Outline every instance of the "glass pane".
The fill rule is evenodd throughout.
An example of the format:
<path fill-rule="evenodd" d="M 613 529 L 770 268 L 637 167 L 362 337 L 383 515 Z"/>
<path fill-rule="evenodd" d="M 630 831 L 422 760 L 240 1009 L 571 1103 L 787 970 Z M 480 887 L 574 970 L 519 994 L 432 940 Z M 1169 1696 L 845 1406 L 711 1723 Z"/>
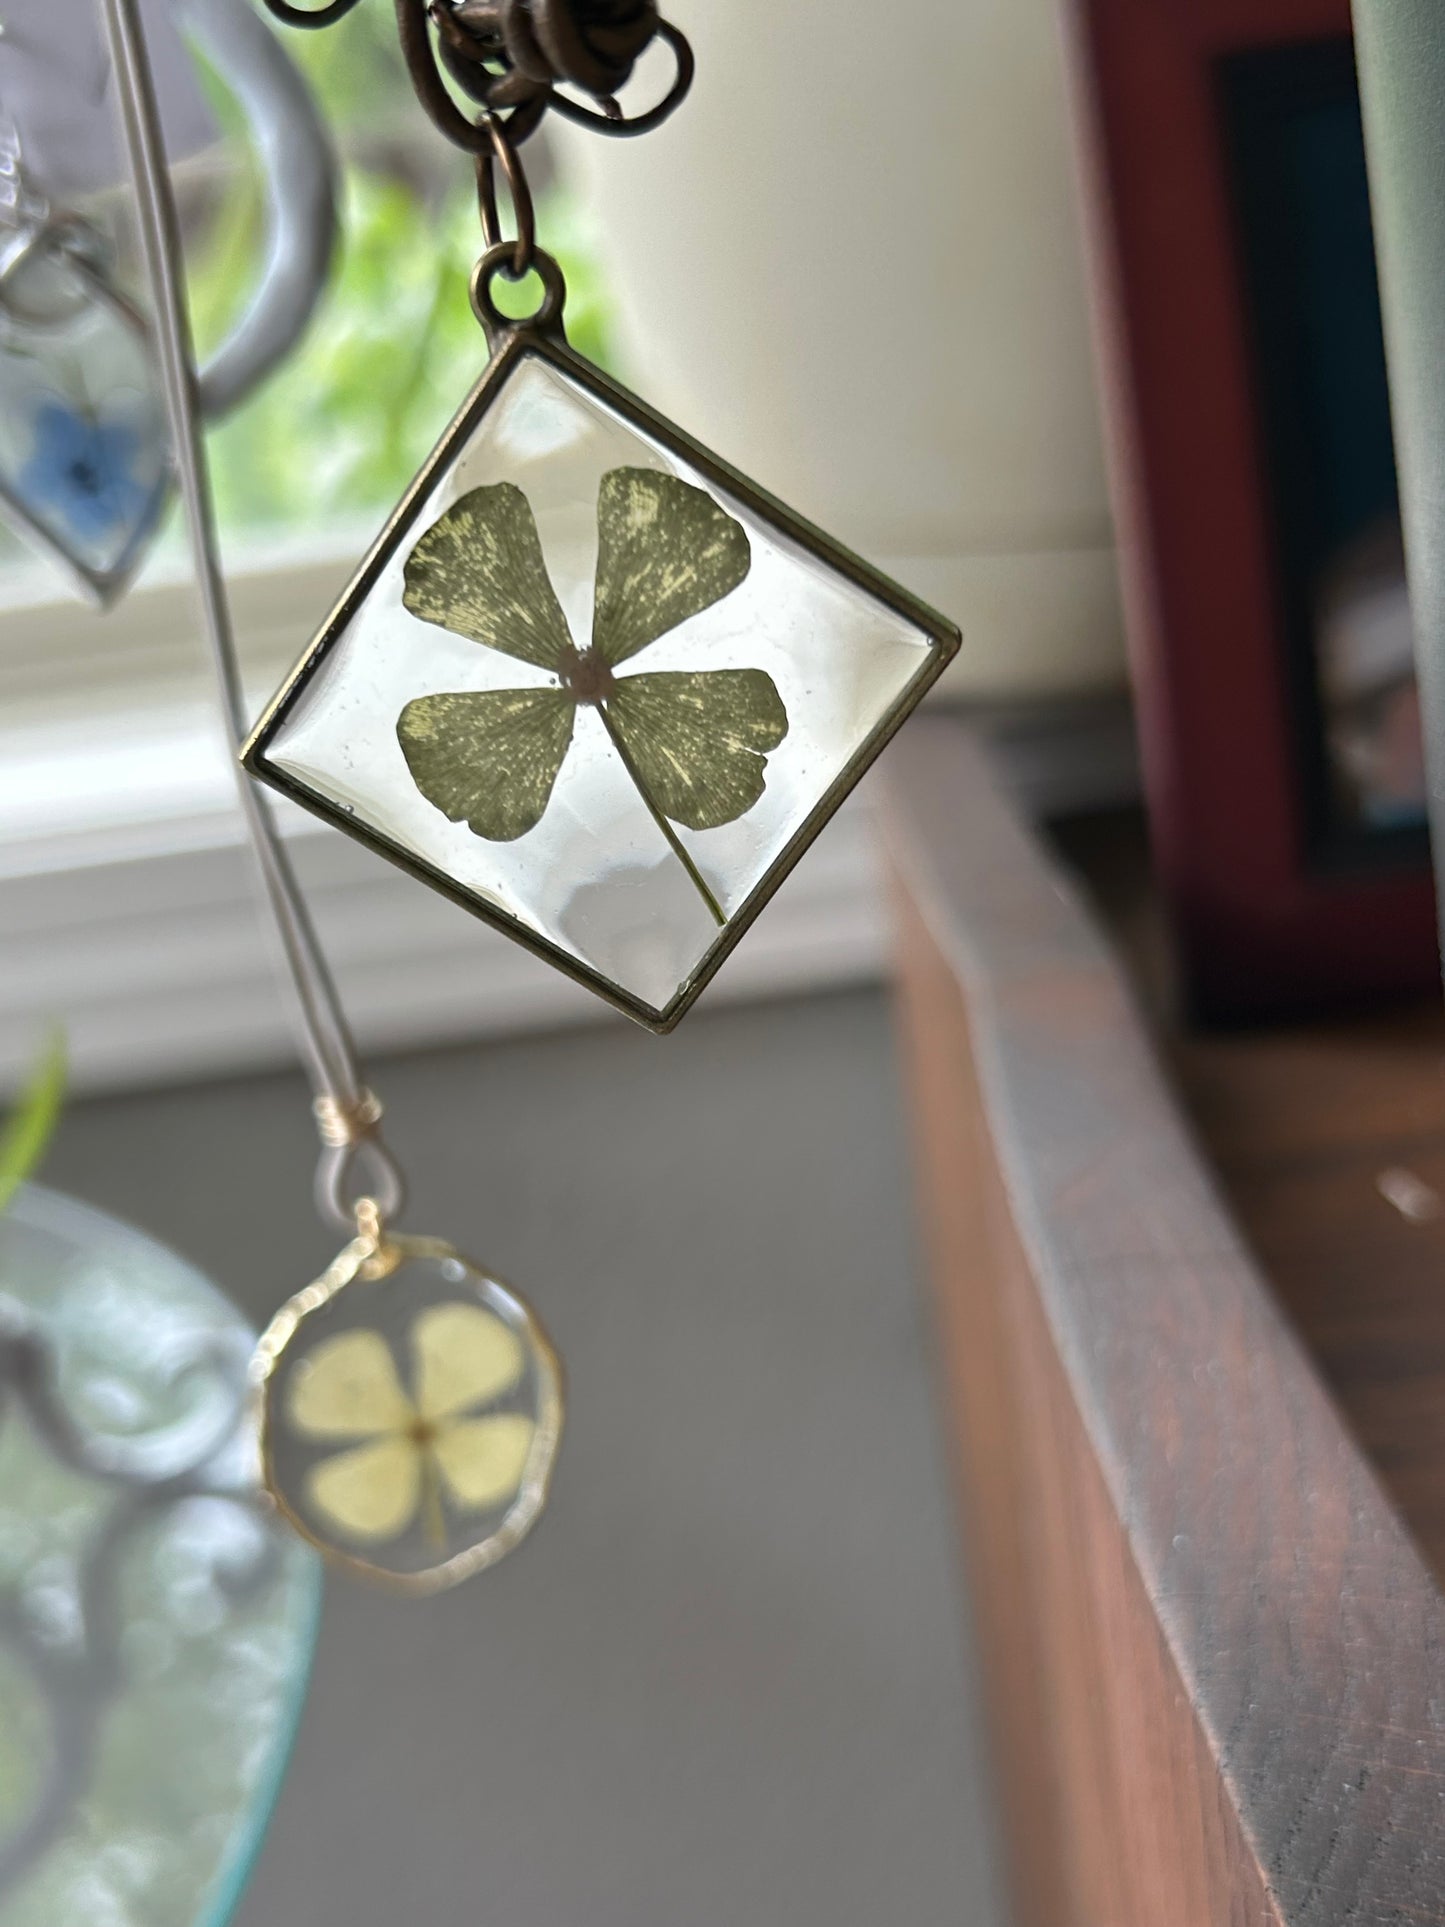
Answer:
<path fill-rule="evenodd" d="M 938 638 L 802 546 L 763 510 L 713 482 L 560 368 L 532 355 L 521 360 L 471 436 L 452 448 L 435 485 L 265 750 L 268 764 L 406 856 L 445 876 L 656 1014 L 674 1000 L 876 730 L 938 666 Z M 482 643 L 464 614 L 425 620 L 406 605 L 409 559 L 461 499 L 504 483 L 515 495 L 485 512 L 534 519 L 541 560 L 530 582 L 485 581 L 464 553 L 476 534 L 458 523 L 460 604 L 480 596 L 493 643 Z M 623 631 L 654 636 L 607 664 L 605 684 L 580 682 L 553 647 L 585 659 L 608 650 L 593 626 L 602 505 L 610 487 L 657 524 L 618 527 L 614 556 Z M 678 583 L 714 541 L 742 560 L 692 592 Z M 532 691 L 539 705 L 477 704 L 409 710 L 420 698 Z M 415 751 L 420 722 L 461 768 L 438 778 Z M 541 622 L 551 638 L 523 660 L 508 643 L 508 627 Z M 615 478 L 641 474 L 677 479 L 657 490 Z M 499 528 L 499 550 L 515 555 L 517 529 Z M 492 802 L 470 807 L 471 777 Z M 552 591 L 560 614 L 544 616 Z"/>

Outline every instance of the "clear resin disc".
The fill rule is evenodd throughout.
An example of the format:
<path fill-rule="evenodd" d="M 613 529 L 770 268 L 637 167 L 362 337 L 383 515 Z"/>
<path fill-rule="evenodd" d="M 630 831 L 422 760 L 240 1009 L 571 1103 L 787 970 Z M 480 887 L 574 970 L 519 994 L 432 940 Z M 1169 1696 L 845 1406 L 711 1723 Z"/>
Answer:
<path fill-rule="evenodd" d="M 496 1562 L 528 1532 L 544 1505 L 562 1424 L 561 1370 L 549 1341 L 524 1301 L 439 1240 L 385 1236 L 378 1246 L 362 1238 L 346 1249 L 323 1278 L 284 1306 L 260 1342 L 255 1366 L 266 1486 L 304 1537 L 343 1564 L 412 1592 L 438 1591 Z"/>
<path fill-rule="evenodd" d="M 267 712 L 245 754 L 251 770 L 518 938 L 652 1028 L 669 1029 L 957 648 L 954 626 L 748 483 L 552 337 L 522 329 L 501 348 L 311 649 Z"/>

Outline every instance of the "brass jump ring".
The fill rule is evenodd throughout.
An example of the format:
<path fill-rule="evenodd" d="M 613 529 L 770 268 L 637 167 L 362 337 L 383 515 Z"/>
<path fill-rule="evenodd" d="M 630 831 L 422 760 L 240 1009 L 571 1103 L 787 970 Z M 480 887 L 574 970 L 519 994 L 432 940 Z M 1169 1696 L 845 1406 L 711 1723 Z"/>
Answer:
<path fill-rule="evenodd" d="M 362 1199 L 373 1199 L 384 1221 L 393 1222 L 400 1216 L 405 1202 L 405 1184 L 399 1169 L 386 1146 L 372 1134 L 343 1145 L 329 1145 L 324 1148 L 316 1172 L 316 1199 L 321 1215 L 344 1229 L 356 1224 L 358 1205 Z"/>
<path fill-rule="evenodd" d="M 470 278 L 469 293 L 473 310 L 491 342 L 521 326 L 543 332 L 560 328 L 566 294 L 565 277 L 555 258 L 540 248 L 534 248 L 530 265 L 543 284 L 543 298 L 532 315 L 520 318 L 506 316 L 497 308 L 492 296 L 492 285 L 498 273 L 507 272 L 512 279 L 509 266 L 514 250 L 513 243 L 503 242 L 489 248 L 474 265 Z"/>
<path fill-rule="evenodd" d="M 513 258 L 509 276 L 516 281 L 524 278 L 533 264 L 535 253 L 535 214 L 531 193 L 520 158 L 499 117 L 488 112 L 479 124 L 489 129 L 491 147 L 475 156 L 479 211 L 488 252 L 504 244 L 496 193 L 496 166 L 499 162 L 517 225 L 517 236 L 511 245 Z"/>

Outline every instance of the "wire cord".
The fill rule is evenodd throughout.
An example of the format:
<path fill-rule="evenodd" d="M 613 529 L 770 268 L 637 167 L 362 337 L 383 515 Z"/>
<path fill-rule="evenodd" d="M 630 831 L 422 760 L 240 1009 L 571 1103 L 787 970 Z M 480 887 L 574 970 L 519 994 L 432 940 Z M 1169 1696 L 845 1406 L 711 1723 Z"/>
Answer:
<path fill-rule="evenodd" d="M 231 747 L 238 753 L 247 733 L 245 702 L 229 602 L 221 566 L 198 404 L 198 384 L 188 316 L 178 218 L 163 149 L 154 79 L 137 0 L 104 0 L 124 136 L 135 192 L 139 228 L 154 312 L 154 338 L 206 634 Z M 318 1204 L 325 1214 L 352 1227 L 361 1196 L 371 1198 L 388 1221 L 401 1210 L 405 1186 L 400 1168 L 379 1134 L 380 1105 L 367 1087 L 338 993 L 268 803 L 236 760 L 235 773 L 246 828 L 294 997 L 298 1038 L 308 1067 L 323 1128 L 323 1150 L 317 1178 Z M 357 1190 L 358 1166 L 366 1166 L 365 1190 Z"/>

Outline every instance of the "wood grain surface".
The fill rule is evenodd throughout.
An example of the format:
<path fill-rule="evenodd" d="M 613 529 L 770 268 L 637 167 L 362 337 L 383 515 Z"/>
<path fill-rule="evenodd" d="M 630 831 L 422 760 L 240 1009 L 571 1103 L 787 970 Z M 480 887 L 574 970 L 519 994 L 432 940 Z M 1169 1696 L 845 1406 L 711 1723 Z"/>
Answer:
<path fill-rule="evenodd" d="M 1342 1021 L 1213 1033 L 1182 1030 L 1177 1023 L 1168 952 L 1141 819 L 1135 812 L 1113 812 L 1060 827 L 1054 838 L 1097 905 L 1142 995 L 1143 1010 L 1186 1110 L 1233 1210 L 1280 1301 L 1437 1574 L 1445 1576 L 1445 1011 L 1437 997 Z"/>
<path fill-rule="evenodd" d="M 1279 1308 L 1177 1106 L 1118 962 L 1059 868 L 1005 805 L 962 724 L 918 723 L 893 765 L 892 838 L 905 901 L 905 1030 L 938 1306 L 1013 1853 L 1016 1916 L 1030 1927 L 1183 1927 L 1276 1921 L 1289 1927 L 1445 1922 L 1445 1720 L 1439 1677 L 1445 1606 L 1412 1538 Z M 1307 1235 L 1297 1264 L 1342 1352 L 1354 1351 L 1361 1328 L 1346 1276 L 1320 1284 L 1317 1254 L 1343 1243 L 1324 1226 Z M 1288 1124 L 1180 1058 L 1199 1108 L 1246 1112 L 1235 1141 L 1279 1152 Z M 1299 1107 L 1327 1161 L 1332 1130 L 1301 1085 Z"/>

